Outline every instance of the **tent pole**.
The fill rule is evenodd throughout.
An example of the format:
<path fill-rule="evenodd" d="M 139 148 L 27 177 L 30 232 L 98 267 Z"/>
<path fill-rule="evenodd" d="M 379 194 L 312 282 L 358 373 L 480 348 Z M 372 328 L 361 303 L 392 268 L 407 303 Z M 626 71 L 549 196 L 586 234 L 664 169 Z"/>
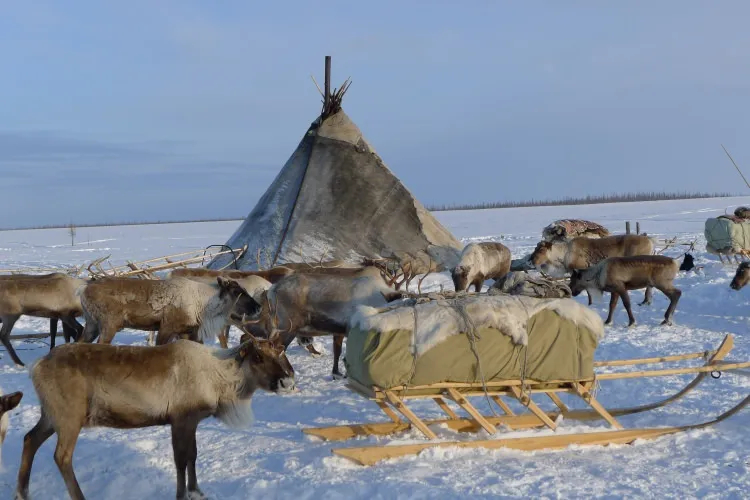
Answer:
<path fill-rule="evenodd" d="M 330 100 L 331 90 L 331 56 L 325 56 L 325 72 L 324 95 L 324 112 L 328 111 Z"/>

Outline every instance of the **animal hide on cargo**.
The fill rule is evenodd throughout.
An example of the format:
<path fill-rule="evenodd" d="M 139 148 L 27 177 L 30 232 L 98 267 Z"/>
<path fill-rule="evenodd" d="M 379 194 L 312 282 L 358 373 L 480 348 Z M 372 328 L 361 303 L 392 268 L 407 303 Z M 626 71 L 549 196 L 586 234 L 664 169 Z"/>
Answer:
<path fill-rule="evenodd" d="M 515 344 L 528 345 L 527 323 L 532 316 L 545 309 L 552 310 L 562 317 L 588 329 L 600 340 L 604 332 L 602 320 L 597 313 L 571 299 L 535 299 L 531 297 L 502 295 L 498 296 L 472 295 L 448 300 L 432 300 L 420 303 L 413 301 L 380 309 L 364 306 L 359 307 L 350 322 L 350 327 L 368 331 L 373 330 L 383 332 L 403 330 L 412 332 L 412 347 L 417 357 L 452 335 L 473 332 L 482 327 L 493 328 L 510 337 Z"/>
<path fill-rule="evenodd" d="M 542 236 L 543 240 L 548 241 L 566 241 L 576 237 L 590 237 L 597 238 L 609 236 L 610 234 L 608 230 L 599 224 L 589 221 L 577 219 L 563 219 L 556 221 L 543 229 Z"/>
<path fill-rule="evenodd" d="M 491 295 L 505 294 L 514 295 L 519 295 L 538 298 L 568 298 L 572 296 L 571 290 L 564 281 L 558 280 L 553 280 L 541 277 L 535 277 L 523 272 L 510 272 L 503 278 L 496 280 L 488 292 Z"/>

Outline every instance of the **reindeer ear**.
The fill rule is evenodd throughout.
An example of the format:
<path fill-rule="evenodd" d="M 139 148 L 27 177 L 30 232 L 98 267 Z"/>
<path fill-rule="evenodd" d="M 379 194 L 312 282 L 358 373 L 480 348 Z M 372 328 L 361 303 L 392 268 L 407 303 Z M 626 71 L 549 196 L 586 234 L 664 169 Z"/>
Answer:
<path fill-rule="evenodd" d="M 0 396 L 0 414 L 11 410 L 15 408 L 20 402 L 23 396 L 23 393 L 19 391 L 20 392 L 15 392 L 8 395 Z"/>
<path fill-rule="evenodd" d="M 216 278 L 219 285 L 222 290 L 229 291 L 238 295 L 243 293 L 249 295 L 247 291 L 235 280 L 230 278 L 224 278 L 220 276 Z"/>

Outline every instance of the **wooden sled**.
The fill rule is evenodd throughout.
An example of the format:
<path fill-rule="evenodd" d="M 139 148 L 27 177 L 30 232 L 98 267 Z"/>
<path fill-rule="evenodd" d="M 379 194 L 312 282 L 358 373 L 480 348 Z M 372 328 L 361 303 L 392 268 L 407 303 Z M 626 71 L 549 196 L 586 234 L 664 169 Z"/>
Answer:
<path fill-rule="evenodd" d="M 441 447 L 484 448 L 505 448 L 521 450 L 560 449 L 574 444 L 583 445 L 629 444 L 638 439 L 651 439 L 684 431 L 708 427 L 729 418 L 750 403 L 750 395 L 734 407 L 710 421 L 699 424 L 675 427 L 626 429 L 617 421 L 616 417 L 644 412 L 665 406 L 679 400 L 694 389 L 710 374 L 749 368 L 750 362 L 729 362 L 724 359 L 734 346 L 733 336 L 727 335 L 716 350 L 681 355 L 599 362 L 594 363 L 595 367 L 614 367 L 662 363 L 703 358 L 706 362 L 702 366 L 629 372 L 600 373 L 589 379 L 548 381 L 518 380 L 490 381 L 483 385 L 474 383 L 441 383 L 418 386 L 400 386 L 386 390 L 376 387 L 366 387 L 353 380 L 348 381 L 347 386 L 354 391 L 374 401 L 391 420 L 391 422 L 359 424 L 303 429 L 305 434 L 331 441 L 345 440 L 360 436 L 384 436 L 417 428 L 430 441 L 417 444 L 344 448 L 333 448 L 333 453 L 364 465 L 371 465 L 381 460 L 416 454 L 425 449 Z M 655 403 L 626 408 L 605 409 L 591 393 L 597 381 L 675 375 L 696 374 L 695 379 L 675 394 Z M 459 432 L 477 432 L 482 429 L 491 435 L 496 435 L 498 425 L 514 430 L 543 427 L 556 431 L 560 418 L 574 420 L 604 419 L 614 430 L 571 434 L 557 434 L 531 437 L 466 441 L 436 441 L 437 435 L 429 428 L 433 425 L 442 425 Z M 423 420 L 407 406 L 406 401 L 414 399 L 432 399 L 446 415 L 446 419 Z M 503 411 L 501 416 L 484 416 L 469 402 L 468 397 L 487 395 Z M 570 410 L 559 397 L 559 393 L 572 393 L 587 403 L 591 410 Z M 558 407 L 556 412 L 544 412 L 530 396 L 542 393 Z M 516 415 L 500 396 L 514 398 L 530 412 Z M 445 401 L 450 400 L 467 413 L 470 418 L 460 418 Z M 738 371 L 740 375 L 750 376 L 747 371 Z"/>

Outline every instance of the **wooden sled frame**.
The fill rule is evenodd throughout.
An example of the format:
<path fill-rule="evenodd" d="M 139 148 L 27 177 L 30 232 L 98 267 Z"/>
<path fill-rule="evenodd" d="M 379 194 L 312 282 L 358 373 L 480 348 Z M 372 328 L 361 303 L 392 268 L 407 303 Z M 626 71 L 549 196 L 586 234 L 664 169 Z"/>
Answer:
<path fill-rule="evenodd" d="M 344 448 L 333 448 L 332 453 L 352 460 L 362 465 L 371 465 L 381 460 L 416 454 L 427 448 L 444 447 L 463 447 L 505 448 L 521 450 L 560 449 L 573 444 L 587 445 L 629 444 L 638 439 L 651 439 L 688 430 L 708 427 L 732 416 L 750 403 L 750 396 L 713 420 L 699 424 L 676 427 L 625 429 L 615 417 L 639 413 L 666 406 L 680 399 L 697 387 L 708 375 L 716 372 L 738 370 L 750 367 L 750 362 L 729 362 L 724 359 L 734 346 L 733 336 L 728 334 L 716 350 L 688 354 L 593 363 L 597 367 L 612 367 L 662 363 L 702 358 L 706 360 L 703 366 L 630 372 L 601 373 L 590 379 L 576 380 L 559 380 L 546 382 L 513 380 L 486 382 L 486 392 L 481 384 L 467 383 L 441 383 L 418 386 L 399 386 L 387 390 L 376 387 L 366 387 L 353 380 L 348 381 L 347 386 L 357 393 L 374 401 L 392 421 L 386 422 L 303 429 L 305 434 L 331 441 L 345 440 L 360 436 L 385 436 L 415 428 L 430 441 L 417 444 Z M 592 392 L 596 381 L 674 375 L 696 374 L 696 378 L 678 392 L 658 402 L 629 408 L 607 409 L 597 401 Z M 483 430 L 492 435 L 496 434 L 498 425 L 514 430 L 544 427 L 556 431 L 560 417 L 572 420 L 587 420 L 604 419 L 614 430 L 571 434 L 556 434 L 533 437 L 468 441 L 437 441 L 437 435 L 429 428 L 433 425 L 444 425 L 457 432 L 476 432 Z M 446 419 L 422 420 L 407 406 L 406 401 L 413 399 L 431 399 L 448 415 Z M 467 399 L 471 396 L 486 396 L 496 403 L 503 415 L 490 417 L 482 415 Z M 557 393 L 568 393 L 576 395 L 589 405 L 590 410 L 570 410 L 559 397 Z M 558 407 L 556 412 L 544 412 L 533 400 L 531 395 L 545 394 Z M 529 410 L 527 414 L 516 415 L 500 396 L 513 398 Z M 467 413 L 470 418 L 460 418 L 445 401 L 450 400 Z M 739 374 L 750 376 L 746 371 Z"/>

